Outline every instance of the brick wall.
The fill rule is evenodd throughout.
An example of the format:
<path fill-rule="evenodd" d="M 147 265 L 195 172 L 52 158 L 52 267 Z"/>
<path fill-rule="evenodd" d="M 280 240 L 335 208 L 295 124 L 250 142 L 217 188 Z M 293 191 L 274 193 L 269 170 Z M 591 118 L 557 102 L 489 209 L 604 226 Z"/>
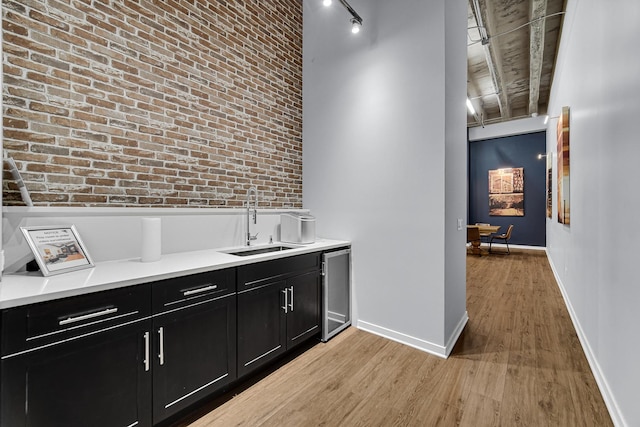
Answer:
<path fill-rule="evenodd" d="M 260 193 L 260 208 L 302 207 L 302 2 L 298 0 L 255 0 L 233 1 L 211 0 L 119 0 L 105 1 L 75 0 L 9 0 L 3 2 L 4 100 L 4 149 L 15 160 L 36 206 L 100 206 L 241 207 L 248 187 L 256 186 Z M 5 166 L 3 198 L 4 205 L 22 205 L 20 194 Z"/>

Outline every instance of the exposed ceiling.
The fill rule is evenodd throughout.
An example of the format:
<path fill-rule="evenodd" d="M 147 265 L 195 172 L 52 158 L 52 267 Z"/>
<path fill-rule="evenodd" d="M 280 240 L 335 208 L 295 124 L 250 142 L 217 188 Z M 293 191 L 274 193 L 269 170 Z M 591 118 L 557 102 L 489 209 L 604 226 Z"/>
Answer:
<path fill-rule="evenodd" d="M 566 0 L 468 0 L 468 83 L 467 94 L 477 112 L 473 115 L 468 112 L 468 123 L 469 127 L 546 114 L 550 89 L 566 4 Z"/>

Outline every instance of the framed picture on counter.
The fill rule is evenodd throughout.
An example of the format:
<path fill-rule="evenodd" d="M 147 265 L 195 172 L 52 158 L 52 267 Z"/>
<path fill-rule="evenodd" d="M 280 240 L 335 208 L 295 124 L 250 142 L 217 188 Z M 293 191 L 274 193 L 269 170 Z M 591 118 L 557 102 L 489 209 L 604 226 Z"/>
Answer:
<path fill-rule="evenodd" d="M 37 263 L 43 275 L 46 276 L 94 267 L 94 265 L 75 227 L 71 225 L 69 226 L 34 226 L 20 227 L 22 232 L 34 255 Z"/>

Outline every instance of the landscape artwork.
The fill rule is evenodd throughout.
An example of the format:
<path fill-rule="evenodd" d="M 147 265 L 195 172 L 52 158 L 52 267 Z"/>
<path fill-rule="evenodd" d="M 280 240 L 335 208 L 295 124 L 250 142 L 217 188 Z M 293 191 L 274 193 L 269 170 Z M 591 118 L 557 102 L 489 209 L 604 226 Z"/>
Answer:
<path fill-rule="evenodd" d="M 524 168 L 502 168 L 504 169 L 489 170 L 489 216 L 524 216 Z"/>
<path fill-rule="evenodd" d="M 569 147 L 570 133 L 569 125 L 570 119 L 570 112 L 569 107 L 563 107 L 561 115 L 559 117 L 557 128 L 557 200 L 558 222 L 563 224 L 570 225 L 570 151 Z"/>

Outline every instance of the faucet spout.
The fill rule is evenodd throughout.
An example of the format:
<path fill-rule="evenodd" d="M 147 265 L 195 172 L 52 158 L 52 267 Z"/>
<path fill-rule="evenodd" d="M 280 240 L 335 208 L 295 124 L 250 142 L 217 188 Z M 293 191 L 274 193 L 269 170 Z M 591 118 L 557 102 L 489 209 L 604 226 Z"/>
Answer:
<path fill-rule="evenodd" d="M 257 239 L 258 233 L 251 235 L 250 228 L 251 217 L 253 217 L 253 223 L 257 225 L 257 215 L 258 195 L 256 187 L 250 187 L 247 192 L 246 209 L 247 209 L 246 214 L 247 231 L 246 238 L 246 246 L 250 246 L 251 241 Z M 252 192 L 254 196 L 254 202 L 253 213 L 251 207 L 251 196 Z"/>

